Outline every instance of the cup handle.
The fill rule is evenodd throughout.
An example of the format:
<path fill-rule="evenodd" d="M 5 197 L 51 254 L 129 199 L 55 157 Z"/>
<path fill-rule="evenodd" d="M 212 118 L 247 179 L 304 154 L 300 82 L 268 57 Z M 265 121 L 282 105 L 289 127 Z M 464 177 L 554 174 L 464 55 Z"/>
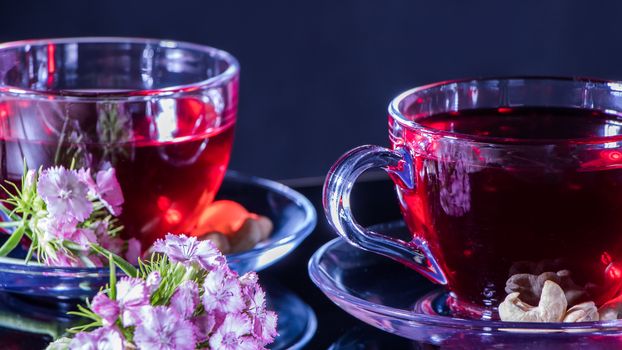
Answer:
<path fill-rule="evenodd" d="M 406 149 L 400 148 L 394 150 L 372 145 L 366 145 L 353 149 L 340 158 L 330 170 L 325 182 L 323 192 L 323 205 L 329 222 L 336 232 L 352 244 L 363 249 L 388 257 L 417 271 L 432 281 L 439 284 L 447 284 L 446 278 L 439 265 L 432 255 L 425 240 L 415 237 L 411 242 L 407 242 L 365 229 L 353 219 L 350 203 L 350 196 L 353 185 L 356 180 L 364 171 L 374 168 L 383 168 L 396 181 L 409 188 L 414 189 L 415 185 L 412 157 Z"/>

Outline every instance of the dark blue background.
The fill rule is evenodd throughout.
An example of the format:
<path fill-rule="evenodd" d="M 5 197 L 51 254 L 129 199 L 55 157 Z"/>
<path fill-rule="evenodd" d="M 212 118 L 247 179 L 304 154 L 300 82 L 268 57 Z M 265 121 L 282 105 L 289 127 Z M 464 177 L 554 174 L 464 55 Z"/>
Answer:
<path fill-rule="evenodd" d="M 509 75 L 577 75 L 614 79 L 622 77 L 622 1 L 537 0 L 505 1 L 324 0 L 306 1 L 280 0 L 213 0 L 31 1 L 0 1 L 0 41 L 26 38 L 99 35 L 159 37 L 203 43 L 230 51 L 240 60 L 242 66 L 241 95 L 237 136 L 231 167 L 245 172 L 277 179 L 324 175 L 338 156 L 350 148 L 365 143 L 387 144 L 386 106 L 393 96 L 410 87 L 441 80 L 467 77 Z"/>

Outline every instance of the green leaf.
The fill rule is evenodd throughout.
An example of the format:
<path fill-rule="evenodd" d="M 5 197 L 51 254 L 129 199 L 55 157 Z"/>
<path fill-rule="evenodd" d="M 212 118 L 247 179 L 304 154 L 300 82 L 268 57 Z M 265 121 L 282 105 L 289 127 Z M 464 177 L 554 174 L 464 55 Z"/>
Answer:
<path fill-rule="evenodd" d="M 115 264 L 130 277 L 138 277 L 138 270 L 131 264 L 124 259 L 102 247 L 100 245 L 92 243 L 91 246 L 92 249 L 99 254 L 104 256 L 107 258 L 111 257 Z"/>
<path fill-rule="evenodd" d="M 103 326 L 101 321 L 97 321 L 95 322 L 94 322 L 84 325 L 73 327 L 67 330 L 70 333 L 78 333 L 82 331 L 86 331 L 90 329 L 91 328 L 95 328 Z"/>
<path fill-rule="evenodd" d="M 23 236 L 25 231 L 25 225 L 23 224 L 17 228 L 10 236 L 7 240 L 0 248 L 0 256 L 4 257 L 8 255 L 19 243 Z"/>

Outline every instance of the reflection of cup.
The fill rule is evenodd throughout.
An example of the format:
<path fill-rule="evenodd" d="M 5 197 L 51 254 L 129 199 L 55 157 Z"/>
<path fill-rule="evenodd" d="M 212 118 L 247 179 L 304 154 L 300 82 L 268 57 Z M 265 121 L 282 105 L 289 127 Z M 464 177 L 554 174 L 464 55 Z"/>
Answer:
<path fill-rule="evenodd" d="M 422 273 L 434 282 L 447 285 L 455 297 L 458 305 L 494 308 L 506 297 L 506 280 L 513 275 L 521 273 L 535 274 L 568 270 L 582 298 L 602 303 L 619 294 L 622 289 L 622 220 L 622 123 L 618 117 L 622 112 L 622 84 L 611 82 L 565 79 L 517 79 L 474 80 L 440 83 L 410 90 L 397 97 L 390 105 L 389 125 L 392 150 L 374 146 L 362 146 L 345 154 L 329 172 L 324 189 L 324 205 L 328 219 L 337 232 L 359 247 L 390 257 Z M 365 170 L 378 167 L 385 169 L 395 182 L 404 218 L 415 239 L 406 242 L 364 229 L 353 220 L 350 205 L 350 192 L 355 179 Z"/>
<path fill-rule="evenodd" d="M 211 203 L 222 181 L 229 159 L 237 110 L 239 66 L 235 58 L 223 51 L 200 45 L 148 39 L 114 38 L 72 38 L 16 42 L 0 45 L 0 130 L 1 154 L 0 179 L 15 181 L 21 177 L 24 159 L 29 167 L 76 164 L 97 170 L 113 165 L 126 198 L 121 219 L 127 235 L 138 237 L 147 244 L 169 232 L 203 233 L 197 225 L 204 208 Z"/>

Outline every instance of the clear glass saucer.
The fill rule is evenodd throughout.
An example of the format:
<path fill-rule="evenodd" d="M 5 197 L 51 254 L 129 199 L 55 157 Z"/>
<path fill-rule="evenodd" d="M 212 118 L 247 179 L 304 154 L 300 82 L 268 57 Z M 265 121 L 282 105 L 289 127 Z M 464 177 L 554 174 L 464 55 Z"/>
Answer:
<path fill-rule="evenodd" d="M 267 281 L 262 284 L 267 294 L 267 302 L 270 308 L 274 310 L 278 316 L 277 330 L 279 334 L 273 343 L 267 347 L 272 350 L 294 350 L 303 349 L 306 344 L 311 340 L 317 329 L 317 318 L 312 308 L 303 301 L 297 295 L 275 282 Z"/>
<path fill-rule="evenodd" d="M 413 340 L 436 345 L 450 345 L 468 348 L 505 344 L 526 346 L 530 348 L 536 348 L 562 344 L 583 344 L 601 346 L 616 344 L 617 348 L 622 347 L 622 321 L 571 323 L 526 323 L 476 320 L 452 317 L 444 303 L 446 294 L 443 288 L 430 282 L 412 270 L 381 256 L 361 250 L 338 238 L 325 244 L 314 254 L 309 263 L 309 273 L 312 280 L 334 303 L 353 316 L 377 328 Z M 407 230 L 402 221 L 375 226 L 374 231 L 403 237 Z"/>
<path fill-rule="evenodd" d="M 294 250 L 312 231 L 316 223 L 316 212 L 311 203 L 301 194 L 282 184 L 266 179 L 244 175 L 230 170 L 226 176 L 217 197 L 219 199 L 229 199 L 237 201 L 250 211 L 269 217 L 273 221 L 274 230 L 270 238 L 259 244 L 253 249 L 227 256 L 230 266 L 240 274 L 250 271 L 259 271 L 273 264 Z M 18 248 L 7 258 L 0 258 L 0 291 L 46 297 L 68 299 L 92 296 L 108 281 L 108 268 L 55 268 L 32 264 L 27 265 L 22 261 L 25 251 Z"/>

